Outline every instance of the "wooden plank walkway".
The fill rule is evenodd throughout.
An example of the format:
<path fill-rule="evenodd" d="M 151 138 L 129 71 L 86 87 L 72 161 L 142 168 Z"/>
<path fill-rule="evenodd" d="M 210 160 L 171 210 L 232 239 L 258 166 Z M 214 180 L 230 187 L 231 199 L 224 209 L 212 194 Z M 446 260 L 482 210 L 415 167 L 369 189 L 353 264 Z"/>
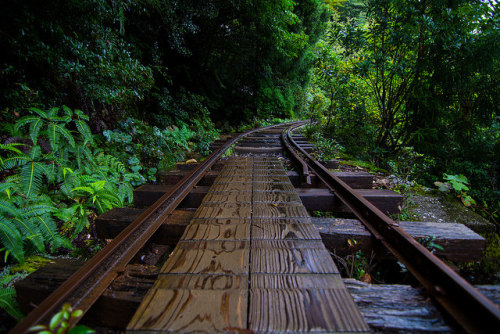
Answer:
<path fill-rule="evenodd" d="M 360 314 L 346 288 L 335 265 L 279 161 L 272 157 L 242 157 L 229 160 L 212 186 L 185 231 L 184 235 L 163 267 L 158 279 L 141 304 L 128 326 L 128 332 L 204 332 L 208 333 L 221 332 L 273 333 L 280 332 L 350 332 L 369 332 L 369 328 Z"/>

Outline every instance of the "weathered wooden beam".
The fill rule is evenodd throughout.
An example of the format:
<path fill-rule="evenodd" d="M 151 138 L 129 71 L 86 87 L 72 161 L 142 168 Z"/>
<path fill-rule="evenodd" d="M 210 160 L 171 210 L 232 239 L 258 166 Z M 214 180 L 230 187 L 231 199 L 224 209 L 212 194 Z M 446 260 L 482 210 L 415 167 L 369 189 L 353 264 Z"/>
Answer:
<path fill-rule="evenodd" d="M 452 223 L 414 222 L 399 222 L 400 226 L 409 234 L 416 239 L 434 238 L 434 243 L 442 247 L 444 250 L 435 250 L 436 255 L 451 261 L 462 262 L 476 261 L 480 258 L 485 246 L 485 239 L 464 225 L 460 224 Z M 358 250 L 369 251 L 375 248 L 375 240 L 360 221 L 352 219 L 320 218 L 312 218 L 313 223 L 318 227 L 321 236 L 326 247 L 334 251 L 341 256 L 354 253 Z M 355 246 L 348 240 L 356 240 Z"/>
<path fill-rule="evenodd" d="M 373 185 L 374 175 L 366 172 L 334 172 L 332 173 L 348 184 L 352 189 L 370 189 Z M 172 185 L 177 183 L 189 172 L 180 170 L 181 171 L 172 171 L 160 172 L 158 175 L 159 184 Z M 218 171 L 210 171 L 202 178 L 198 184 L 198 186 L 211 186 L 218 174 Z M 298 187 L 305 186 L 300 183 L 300 175 L 295 171 L 287 171 L 287 175 L 294 186 Z M 319 180 L 314 173 L 311 173 L 311 187 L 316 188 L 324 188 L 325 186 Z"/>
<path fill-rule="evenodd" d="M 297 190 L 304 205 L 308 211 L 330 211 L 340 213 L 348 213 L 351 211 L 327 189 L 323 188 L 298 188 Z M 391 214 L 400 212 L 400 208 L 402 203 L 402 195 L 389 190 L 371 189 L 359 189 L 358 192 L 383 212 Z M 147 184 L 141 186 L 134 190 L 134 204 L 138 207 L 147 207 L 151 205 L 170 189 L 171 185 L 155 185 Z M 198 207 L 201 203 L 208 191 L 208 187 L 202 186 L 196 186 L 183 201 L 180 206 L 182 208 L 191 208 Z"/>
<path fill-rule="evenodd" d="M 343 279 L 346 285 L 367 322 L 374 331 L 386 333 L 449 333 L 454 331 L 448 326 L 430 299 L 425 296 L 422 291 L 407 285 L 372 285 L 352 279 Z M 159 268 L 154 266 L 129 265 L 121 275 L 115 279 L 110 286 L 85 316 L 82 322 L 92 327 L 99 326 L 120 329 L 124 328 L 138 307 L 149 288 L 153 286 L 159 272 Z M 22 310 L 26 313 L 45 298 L 81 266 L 82 262 L 65 259 L 58 259 L 35 272 L 23 280 L 16 282 L 17 299 Z M 478 289 L 498 305 L 500 305 L 500 286 L 477 286 Z"/>
<path fill-rule="evenodd" d="M 308 211 L 330 211 L 340 213 L 349 213 L 350 211 L 334 194 L 327 189 L 323 188 L 299 188 L 297 190 L 304 205 Z M 357 192 L 384 213 L 389 214 L 399 213 L 400 212 L 403 199 L 402 195 L 390 190 L 380 189 L 358 189 Z"/>
<path fill-rule="evenodd" d="M 131 223 L 144 211 L 143 209 L 125 208 L 115 208 L 98 216 L 95 221 L 96 231 L 99 238 L 104 239 L 112 239 L 116 236 Z M 179 240 L 184 232 L 185 229 L 194 215 L 195 210 L 192 209 L 179 210 L 175 210 L 163 223 L 159 229 L 154 235 L 151 240 L 151 242 L 167 245 L 175 245 Z"/>
<path fill-rule="evenodd" d="M 133 193 L 134 197 L 134 205 L 138 207 L 146 207 L 150 206 L 156 202 L 162 195 L 169 191 L 172 185 L 159 185 L 145 184 L 135 189 Z M 179 207 L 184 208 L 194 208 L 199 206 L 203 198 L 208 191 L 209 187 L 207 186 L 196 186 L 181 203 Z"/>

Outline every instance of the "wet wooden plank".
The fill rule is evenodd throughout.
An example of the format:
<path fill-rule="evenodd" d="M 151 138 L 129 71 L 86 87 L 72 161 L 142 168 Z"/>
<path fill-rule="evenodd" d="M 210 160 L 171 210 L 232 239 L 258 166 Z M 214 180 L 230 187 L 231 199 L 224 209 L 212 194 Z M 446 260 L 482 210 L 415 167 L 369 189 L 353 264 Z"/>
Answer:
<path fill-rule="evenodd" d="M 251 218 L 252 214 L 252 209 L 251 205 L 247 205 L 235 203 L 222 204 L 208 203 L 203 203 L 197 210 L 195 213 L 194 218 Z"/>
<path fill-rule="evenodd" d="M 301 205 L 294 205 L 292 204 L 288 205 L 285 203 L 254 203 L 253 208 L 253 217 L 256 218 L 266 217 L 275 218 L 284 218 L 305 217 L 309 217 L 307 210 Z"/>
<path fill-rule="evenodd" d="M 253 273 L 250 277 L 250 287 L 258 289 L 337 289 L 345 287 L 340 274 L 297 274 L 291 275 L 259 273 Z"/>
<path fill-rule="evenodd" d="M 245 223 L 238 221 L 228 224 L 226 222 L 218 223 L 208 220 L 207 223 L 195 223 L 188 225 L 183 236 L 182 235 L 182 240 L 250 240 L 250 228 L 251 226 L 249 222 Z"/>
<path fill-rule="evenodd" d="M 445 258 L 451 261 L 457 261 L 462 262 L 478 260 L 480 258 L 485 246 L 485 239 L 464 225 L 451 223 L 415 222 L 399 222 L 400 227 L 413 237 L 421 239 L 433 236 L 436 239 L 433 242 L 443 247 L 443 250 L 436 250 L 435 254 L 440 257 Z M 342 256 L 354 253 L 359 250 L 370 251 L 375 248 L 375 241 L 371 235 L 360 221 L 353 219 L 317 218 L 312 218 L 312 220 L 317 227 L 323 240 L 328 248 L 334 250 L 337 254 Z M 356 247 L 349 246 L 348 242 L 349 239 L 357 240 Z"/>
<path fill-rule="evenodd" d="M 119 208 L 115 208 L 98 216 L 95 221 L 96 229 L 99 238 L 104 239 L 113 239 L 140 215 L 145 209 Z M 171 245 L 175 245 L 183 234 L 186 227 L 194 216 L 195 210 L 180 209 L 182 210 L 175 210 L 172 214 L 167 217 L 158 230 L 153 236 L 150 241 L 158 244 Z"/>
<path fill-rule="evenodd" d="M 252 273 L 266 273 L 289 274 L 327 274 L 338 273 L 338 270 L 331 259 L 331 254 L 325 249 L 309 248 L 301 249 L 266 249 L 258 248 L 252 250 L 251 257 L 252 265 L 251 269 Z"/>
<path fill-rule="evenodd" d="M 154 287 L 164 289 L 182 289 L 213 290 L 236 289 L 248 289 L 249 276 L 246 274 L 241 275 L 211 274 L 187 274 L 183 275 L 171 274 L 159 274 L 157 282 Z"/>
<path fill-rule="evenodd" d="M 267 239 L 282 240 L 305 239 L 321 239 L 321 237 L 316 226 L 312 224 L 301 223 L 299 220 L 289 219 L 278 220 L 274 222 L 264 219 L 254 219 L 252 223 L 252 239 Z"/>
<path fill-rule="evenodd" d="M 260 202 L 267 203 L 285 203 L 297 205 L 301 205 L 302 203 L 299 196 L 296 191 L 292 192 L 272 191 L 267 192 L 261 191 L 255 191 L 253 194 L 253 200 L 255 204 Z"/>
<path fill-rule="evenodd" d="M 254 182 L 253 185 L 253 190 L 256 191 L 294 191 L 295 189 L 291 183 L 276 183 L 258 182 Z"/>
<path fill-rule="evenodd" d="M 210 273 L 215 274 L 244 274 L 248 272 L 249 264 L 249 243 L 245 241 L 180 241 L 161 270 L 162 273 L 189 274 L 206 274 Z"/>
<path fill-rule="evenodd" d="M 279 183 L 290 183 L 290 178 L 289 180 L 288 176 L 281 174 L 283 175 L 279 175 L 259 176 L 255 176 L 253 180 L 255 182 L 260 182 Z"/>
<path fill-rule="evenodd" d="M 210 191 L 219 192 L 223 192 L 230 191 L 228 192 L 248 191 L 252 191 L 252 184 L 253 183 L 250 182 L 246 183 L 241 183 L 223 184 L 219 184 L 213 185 L 210 189 Z"/>
<path fill-rule="evenodd" d="M 253 176 L 246 176 L 236 175 L 238 176 L 225 177 L 227 176 L 218 177 L 214 182 L 214 184 L 218 184 L 237 183 L 245 183 L 252 182 L 253 180 Z"/>
<path fill-rule="evenodd" d="M 182 289 L 156 289 L 152 288 L 127 327 L 127 330 L 142 333 L 163 331 L 168 332 L 197 333 L 207 333 L 224 332 L 234 328 L 245 329 L 247 322 L 247 312 L 248 294 L 247 290 L 204 290 Z"/>
<path fill-rule="evenodd" d="M 354 303 L 342 303 L 352 298 L 345 289 L 251 289 L 250 294 L 249 323 L 251 330 L 258 332 L 305 332 L 309 333 L 320 332 L 371 332 L 357 310 Z"/>
<path fill-rule="evenodd" d="M 210 192 L 203 198 L 203 203 L 250 203 L 252 200 L 252 192 L 240 192 L 242 191 L 234 192 L 228 191 L 226 192 Z"/>

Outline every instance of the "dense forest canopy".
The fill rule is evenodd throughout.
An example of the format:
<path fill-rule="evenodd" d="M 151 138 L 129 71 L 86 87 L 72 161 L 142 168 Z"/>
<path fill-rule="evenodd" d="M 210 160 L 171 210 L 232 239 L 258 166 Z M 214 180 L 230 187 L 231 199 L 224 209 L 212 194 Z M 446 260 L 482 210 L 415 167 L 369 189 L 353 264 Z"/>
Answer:
<path fill-rule="evenodd" d="M 137 0 L 115 1 L 101 0 L 40 2 L 40 1 L 9 1 L 4 6 L 1 15 L 2 74 L 1 78 L 3 121 L 12 120 L 13 112 L 20 112 L 27 107 L 65 105 L 83 110 L 89 115 L 94 129 L 102 131 L 111 122 L 126 115 L 140 115 L 149 121 L 164 125 L 188 120 L 209 110 L 215 120 L 247 120 L 254 117 L 289 116 L 304 106 L 304 90 L 309 82 L 313 56 L 311 49 L 323 31 L 327 16 L 326 7 L 321 0 L 295 1 L 258 1 Z"/>
<path fill-rule="evenodd" d="M 312 130 L 320 146 L 333 156 L 342 155 L 370 161 L 386 169 L 430 186 L 444 178 L 471 186 L 458 192 L 462 201 L 495 221 L 500 210 L 498 184 L 500 152 L 499 74 L 500 10 L 497 1 L 427 0 L 294 0 L 56 0 L 50 1 L 22 0 L 5 2 L 0 13 L 0 140 L 0 236 L 5 250 L 21 263 L 26 253 L 71 246 L 68 241 L 90 225 L 96 213 L 130 202 L 132 186 L 155 181 L 156 172 L 186 158 L 190 150 L 205 155 L 221 130 L 256 119 L 287 118 L 310 118 L 318 123 Z"/>

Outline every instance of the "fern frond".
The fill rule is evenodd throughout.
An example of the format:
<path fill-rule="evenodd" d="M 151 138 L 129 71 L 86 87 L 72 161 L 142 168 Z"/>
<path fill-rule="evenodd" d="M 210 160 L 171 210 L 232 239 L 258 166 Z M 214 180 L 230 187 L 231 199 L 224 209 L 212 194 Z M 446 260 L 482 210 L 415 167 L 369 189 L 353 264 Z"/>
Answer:
<path fill-rule="evenodd" d="M 22 154 L 22 153 L 18 148 L 17 150 L 16 146 L 24 145 L 20 143 L 15 143 L 1 144 L 0 142 L 0 149 L 13 152 L 18 154 Z"/>
<path fill-rule="evenodd" d="M 66 115 L 66 116 L 71 118 L 73 116 L 73 112 L 70 108 L 65 105 L 63 105 L 62 108 Z"/>
<path fill-rule="evenodd" d="M 85 141 L 89 143 L 93 143 L 93 137 L 90 129 L 86 122 L 83 120 L 77 119 L 79 120 L 75 120 L 75 124 L 77 129 L 82 135 L 84 137 Z"/>
<path fill-rule="evenodd" d="M 0 183 L 0 194 L 4 192 L 5 192 L 9 191 L 10 194 L 10 190 L 16 187 L 17 185 L 15 183 L 11 182 L 2 182 L 4 183 Z"/>
<path fill-rule="evenodd" d="M 40 118 L 38 118 L 38 119 L 31 122 L 30 127 L 30 137 L 34 145 L 36 145 L 40 131 L 44 124 L 44 121 Z"/>
<path fill-rule="evenodd" d="M 24 261 L 24 252 L 21 235 L 20 233 L 14 225 L 4 218 L 0 216 L 0 240 L 7 250 L 15 257 L 18 262 L 23 263 Z"/>
<path fill-rule="evenodd" d="M 30 111 L 35 113 L 39 116 L 43 118 L 49 118 L 48 114 L 44 111 L 43 111 L 40 109 L 33 107 L 29 108 Z"/>
<path fill-rule="evenodd" d="M 29 218 L 34 216 L 41 215 L 56 211 L 58 209 L 52 205 L 48 203 L 42 203 L 40 204 L 32 204 L 25 207 L 20 208 L 18 211 L 22 217 Z"/>
<path fill-rule="evenodd" d="M 89 121 L 89 116 L 85 114 L 84 113 L 82 110 L 76 109 L 75 108 L 74 113 L 78 118 L 79 119 L 86 120 L 84 121 Z"/>
<path fill-rule="evenodd" d="M 27 219 L 20 218 L 16 218 L 14 221 L 16 222 L 16 225 L 24 238 L 30 240 L 33 245 L 41 252 L 45 252 L 44 241 L 45 241 L 41 233 L 39 228 L 35 225 L 33 225 L 31 220 Z"/>
<path fill-rule="evenodd" d="M 16 300 L 16 292 L 13 286 L 9 286 L 7 287 L 0 287 L 0 308 L 4 309 L 8 313 L 16 319 L 20 319 L 24 317 L 24 316 L 20 310 Z"/>
<path fill-rule="evenodd" d="M 38 162 L 33 161 L 22 167 L 20 175 L 21 175 L 22 183 L 23 190 L 27 198 L 38 195 L 43 184 L 43 175 L 46 173 L 42 164 Z"/>
<path fill-rule="evenodd" d="M 16 123 L 14 127 L 14 131 L 18 132 L 21 128 L 30 123 L 35 122 L 38 120 L 40 120 L 40 117 L 35 115 L 26 115 L 28 116 L 21 117 Z"/>
<path fill-rule="evenodd" d="M 91 153 L 90 149 L 82 145 L 77 145 L 75 149 L 75 154 L 77 162 L 78 168 L 82 168 L 83 162 L 84 162 L 92 164 L 94 163 L 94 158 Z"/>
<path fill-rule="evenodd" d="M 133 188 L 131 184 L 127 182 L 119 184 L 118 193 L 121 199 L 122 203 L 124 203 L 126 198 L 128 203 L 132 203 L 133 201 Z"/>
<path fill-rule="evenodd" d="M 53 150 L 57 152 L 58 143 L 60 135 L 61 135 L 67 140 L 71 147 L 75 148 L 75 142 L 73 137 L 69 131 L 65 128 L 65 126 L 54 122 L 50 122 L 48 126 L 49 141 Z"/>
<path fill-rule="evenodd" d="M 19 155 L 21 156 L 17 156 L 9 158 L 4 160 L 2 165 L 0 166 L 0 170 L 8 170 L 22 166 L 31 161 L 30 157 L 25 155 Z"/>
<path fill-rule="evenodd" d="M 19 209 L 12 203 L 11 202 L 0 199 L 0 213 L 2 213 L 2 216 L 9 215 L 13 217 L 15 217 L 19 215 L 20 213 Z"/>
<path fill-rule="evenodd" d="M 57 117 L 58 112 L 60 108 L 58 107 L 54 107 L 50 108 L 47 112 L 47 118 L 54 119 L 52 118 Z"/>
<path fill-rule="evenodd" d="M 46 241 L 48 241 L 52 249 L 59 247 L 60 245 L 58 241 L 59 240 L 57 230 L 56 224 L 52 218 L 49 214 L 42 214 L 44 215 L 35 216 L 28 219 L 29 223 L 35 225 L 40 231 Z"/>

